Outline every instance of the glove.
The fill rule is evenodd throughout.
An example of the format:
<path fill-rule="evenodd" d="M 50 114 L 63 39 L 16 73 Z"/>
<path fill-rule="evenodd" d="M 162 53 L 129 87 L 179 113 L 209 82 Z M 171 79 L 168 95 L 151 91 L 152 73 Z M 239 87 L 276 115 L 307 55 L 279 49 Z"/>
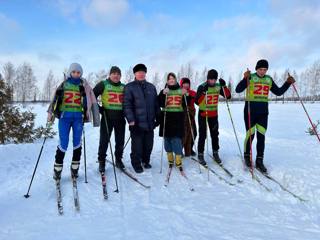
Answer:
<path fill-rule="evenodd" d="M 244 79 L 248 79 L 251 75 L 251 71 L 247 69 L 247 70 L 244 74 Z"/>
<path fill-rule="evenodd" d="M 188 92 L 189 91 L 183 88 L 182 88 L 181 92 L 182 90 L 182 95 L 183 95 L 187 94 L 188 97 Z"/>
<path fill-rule="evenodd" d="M 221 87 L 225 87 L 226 85 L 225 79 L 224 81 L 221 77 L 219 80 L 219 82 L 221 86 Z"/>
<path fill-rule="evenodd" d="M 164 90 L 163 88 L 163 94 L 166 94 L 164 95 L 168 94 L 169 90 L 169 88 L 167 86 Z"/>
<path fill-rule="evenodd" d="M 291 84 L 295 83 L 295 79 L 291 76 L 289 75 L 286 81 L 287 83 Z"/>

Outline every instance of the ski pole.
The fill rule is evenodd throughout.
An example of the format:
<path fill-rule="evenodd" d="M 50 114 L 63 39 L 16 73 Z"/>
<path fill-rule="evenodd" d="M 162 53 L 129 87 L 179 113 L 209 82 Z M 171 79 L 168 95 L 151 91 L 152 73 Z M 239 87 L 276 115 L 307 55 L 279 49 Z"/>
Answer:
<path fill-rule="evenodd" d="M 85 183 L 88 183 L 87 178 L 87 173 L 86 158 L 86 147 L 85 132 L 85 127 L 83 124 L 83 134 L 84 148 L 84 159 L 85 173 Z"/>
<path fill-rule="evenodd" d="M 229 115 L 232 125 L 234 133 L 238 147 L 239 151 L 239 153 L 244 164 L 244 161 L 241 149 L 238 138 L 236 131 L 234 122 L 232 116 L 231 111 L 229 105 L 229 101 L 226 97 L 225 91 L 223 87 L 222 90 L 223 88 L 223 93 L 225 97 L 226 101 L 226 103 Z"/>
<path fill-rule="evenodd" d="M 130 135 L 126 142 L 123 148 L 123 151 L 125 149 L 128 143 L 131 138 L 131 137 Z"/>
<path fill-rule="evenodd" d="M 317 137 L 320 143 L 320 138 L 316 128 L 314 124 L 311 119 L 310 115 L 309 115 L 305 106 L 301 98 L 300 97 L 300 96 L 294 83 L 292 83 L 292 85 L 296 94 L 297 94 L 297 96 L 304 110 L 311 125 L 315 134 Z M 289 72 L 288 75 L 289 76 L 290 76 Z"/>
<path fill-rule="evenodd" d="M 103 113 L 103 114 L 105 122 L 106 128 L 107 136 L 109 140 L 109 144 L 110 148 L 111 156 L 113 164 L 113 168 L 115 180 L 116 186 L 116 190 L 113 191 L 118 193 L 119 191 L 117 177 L 115 167 L 114 157 L 112 147 L 111 141 L 111 137 L 109 133 L 109 131 L 106 115 L 104 110 Z"/>
<path fill-rule="evenodd" d="M 163 159 L 164 142 L 165 140 L 165 131 L 166 115 L 167 102 L 167 98 L 168 92 L 165 97 L 165 102 L 164 113 L 164 117 L 163 132 L 163 137 L 162 144 L 161 155 L 160 170 L 160 174 L 162 173 Z"/>
<path fill-rule="evenodd" d="M 206 113 L 205 111 L 206 115 L 206 135 L 207 151 L 207 155 L 209 155 L 209 139 L 208 128 L 210 127 L 208 121 L 208 112 L 207 97 L 207 93 L 206 91 L 205 97 Z M 208 180 L 209 182 L 209 166 L 207 169 Z"/>
<path fill-rule="evenodd" d="M 251 116 L 250 99 L 250 77 L 247 77 L 247 93 L 248 99 L 247 97 L 248 107 L 248 121 L 249 133 L 250 153 L 250 160 L 251 166 L 250 171 L 253 179 L 254 177 L 253 161 L 252 158 L 252 138 L 251 121 Z M 248 71 L 249 71 L 248 67 L 247 70 Z"/>
<path fill-rule="evenodd" d="M 30 196 L 29 194 L 31 186 L 33 182 L 34 177 L 38 166 L 39 161 L 41 157 L 42 153 L 47 137 L 46 135 L 45 137 L 41 147 L 40 153 L 39 153 L 37 161 L 34 169 L 30 183 L 28 189 L 27 193 L 23 196 L 26 198 L 29 198 Z M 47 126 L 49 126 L 48 123 Z"/>
<path fill-rule="evenodd" d="M 195 139 L 193 130 L 192 126 L 192 122 L 191 121 L 189 109 L 187 105 L 187 102 L 186 95 L 184 95 L 184 99 L 186 104 L 187 113 L 189 124 L 192 137 L 194 143 L 195 143 Z M 199 172 L 200 174 L 201 172 L 200 162 L 198 160 Z M 197 147 L 198 146 L 194 146 L 196 147 L 196 152 L 198 152 Z"/>

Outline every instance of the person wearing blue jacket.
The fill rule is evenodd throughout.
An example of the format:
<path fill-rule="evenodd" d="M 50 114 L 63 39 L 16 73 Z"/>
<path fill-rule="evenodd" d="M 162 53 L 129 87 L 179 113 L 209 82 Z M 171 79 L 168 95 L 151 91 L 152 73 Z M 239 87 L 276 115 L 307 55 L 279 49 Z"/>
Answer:
<path fill-rule="evenodd" d="M 56 180 L 60 180 L 63 166 L 64 157 L 68 147 L 70 130 L 72 129 L 73 139 L 73 155 L 70 169 L 72 178 L 77 178 L 80 162 L 82 148 L 81 143 L 82 134 L 84 121 L 86 121 L 87 104 L 87 100 L 82 78 L 83 71 L 81 65 L 77 63 L 72 63 L 69 68 L 66 78 L 63 82 L 57 89 L 53 100 L 49 107 L 48 114 L 48 121 L 50 121 L 52 114 L 59 119 L 58 127 L 59 137 L 59 144 L 56 151 L 54 166 L 54 174 L 53 178 Z"/>

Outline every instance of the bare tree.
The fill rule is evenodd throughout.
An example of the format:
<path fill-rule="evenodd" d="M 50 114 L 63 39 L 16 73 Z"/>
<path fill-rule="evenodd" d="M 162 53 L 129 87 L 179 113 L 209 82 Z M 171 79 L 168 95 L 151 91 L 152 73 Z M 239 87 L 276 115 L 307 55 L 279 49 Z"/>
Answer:
<path fill-rule="evenodd" d="M 197 86 L 200 85 L 200 75 L 198 71 L 196 71 L 195 74 L 194 78 L 189 80 L 191 80 L 191 83 L 192 89 L 197 89 Z"/>
<path fill-rule="evenodd" d="M 157 72 L 155 72 L 152 78 L 152 81 L 151 81 L 154 86 L 156 87 L 157 91 L 159 91 L 161 89 L 162 85 L 162 84 L 159 73 Z"/>
<path fill-rule="evenodd" d="M 127 83 L 128 83 L 134 80 L 135 77 L 134 76 L 132 65 L 131 67 L 130 65 L 129 70 L 128 68 L 125 72 L 125 78 L 124 82 Z"/>
<path fill-rule="evenodd" d="M 43 89 L 43 100 L 47 101 L 51 99 L 54 91 L 57 86 L 57 82 L 54 77 L 52 70 L 50 70 L 46 79 Z"/>
<path fill-rule="evenodd" d="M 23 102 L 28 101 L 34 100 L 34 99 L 37 94 L 36 82 L 37 82 L 32 68 L 30 64 L 25 62 L 17 68 L 15 81 L 16 95 L 16 99 Z"/>
<path fill-rule="evenodd" d="M 201 73 L 200 79 L 200 83 L 202 83 L 206 81 L 207 79 L 207 71 L 208 73 L 207 67 L 204 67 L 204 68 Z"/>
<path fill-rule="evenodd" d="M 10 62 L 8 62 L 4 64 L 3 69 L 4 75 L 4 79 L 9 89 L 10 87 L 11 94 L 10 99 L 13 100 L 14 96 L 14 84 L 16 72 L 14 65 Z"/>
<path fill-rule="evenodd" d="M 190 62 L 188 63 L 187 64 L 185 68 L 185 75 L 181 77 L 186 77 L 190 79 L 192 79 L 194 75 L 194 71 L 192 66 Z M 181 79 L 180 77 L 179 79 Z"/>

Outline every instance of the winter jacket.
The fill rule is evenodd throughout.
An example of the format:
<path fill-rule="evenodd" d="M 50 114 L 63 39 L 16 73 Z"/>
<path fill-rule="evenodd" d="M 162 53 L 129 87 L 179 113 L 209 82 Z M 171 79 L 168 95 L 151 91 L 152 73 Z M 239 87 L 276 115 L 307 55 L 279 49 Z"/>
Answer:
<path fill-rule="evenodd" d="M 157 97 L 157 92 L 155 86 L 145 80 L 139 81 L 135 79 L 135 80 L 127 84 L 124 89 L 124 113 L 128 123 L 135 122 L 135 126 L 133 127 L 138 127 L 143 130 L 147 131 L 151 131 L 158 125 L 158 121 L 160 114 L 160 110 Z"/>

